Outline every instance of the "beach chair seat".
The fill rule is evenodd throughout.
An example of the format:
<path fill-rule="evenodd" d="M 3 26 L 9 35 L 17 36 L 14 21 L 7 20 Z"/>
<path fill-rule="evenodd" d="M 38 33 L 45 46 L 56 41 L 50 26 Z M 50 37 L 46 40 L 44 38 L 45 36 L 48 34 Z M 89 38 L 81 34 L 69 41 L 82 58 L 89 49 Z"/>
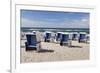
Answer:
<path fill-rule="evenodd" d="M 34 49 L 35 49 L 39 48 L 37 46 L 37 44 L 40 44 L 40 42 L 37 42 L 36 34 L 26 34 L 27 42 L 25 42 L 26 51 Z"/>
<path fill-rule="evenodd" d="M 26 42 L 25 43 L 26 51 L 30 49 L 34 49 L 32 48 L 36 49 L 36 46 L 30 45 Z"/>

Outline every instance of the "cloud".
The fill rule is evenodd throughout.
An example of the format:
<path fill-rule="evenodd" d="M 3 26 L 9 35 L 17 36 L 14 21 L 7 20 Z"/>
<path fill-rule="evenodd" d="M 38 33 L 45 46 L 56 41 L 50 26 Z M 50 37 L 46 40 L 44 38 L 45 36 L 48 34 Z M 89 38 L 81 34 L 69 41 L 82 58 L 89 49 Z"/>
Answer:
<path fill-rule="evenodd" d="M 89 28 L 89 19 L 85 18 L 81 18 L 83 19 L 65 19 L 61 24 L 62 26 L 60 27 L 71 28 Z"/>
<path fill-rule="evenodd" d="M 47 18 L 43 20 L 46 22 L 48 21 L 49 22 L 57 22 L 59 20 L 57 19 L 52 19 L 54 18 L 51 19 Z"/>
<path fill-rule="evenodd" d="M 81 19 L 82 22 L 87 22 L 88 20 L 84 18 L 85 19 Z"/>
<path fill-rule="evenodd" d="M 52 27 L 56 26 L 52 24 L 55 24 L 57 20 L 56 19 L 52 19 L 48 20 L 50 19 L 42 20 L 33 20 L 25 18 L 21 18 L 21 27 L 50 27 L 48 26 Z"/>
<path fill-rule="evenodd" d="M 64 18 L 64 19 L 60 21 L 59 19 L 48 19 L 38 20 L 34 20 L 26 18 L 21 18 L 21 27 L 42 27 L 46 28 L 44 27 L 57 28 L 89 28 L 89 20 L 87 18 L 77 19 L 72 19 Z"/>

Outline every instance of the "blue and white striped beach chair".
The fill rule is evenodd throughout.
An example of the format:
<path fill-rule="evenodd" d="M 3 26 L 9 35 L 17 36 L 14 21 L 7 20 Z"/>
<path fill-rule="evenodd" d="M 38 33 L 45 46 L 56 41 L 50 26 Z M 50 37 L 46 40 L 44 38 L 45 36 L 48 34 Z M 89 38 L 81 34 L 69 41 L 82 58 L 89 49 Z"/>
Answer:
<path fill-rule="evenodd" d="M 44 41 L 46 42 L 50 42 L 51 38 L 51 32 L 45 32 L 44 37 Z"/>
<path fill-rule="evenodd" d="M 60 44 L 62 33 L 63 32 L 57 32 L 56 35 L 56 39 L 55 37 L 57 43 L 58 41 Z"/>
<path fill-rule="evenodd" d="M 37 44 L 38 44 L 41 42 L 37 42 L 36 34 L 30 33 L 31 34 L 26 34 L 27 43 L 26 41 L 25 43 L 26 51 L 34 49 L 37 49 Z"/>
<path fill-rule="evenodd" d="M 72 35 L 72 40 L 78 40 L 78 38 L 79 34 L 77 32 L 73 32 Z"/>
<path fill-rule="evenodd" d="M 86 42 L 86 33 L 80 33 L 79 36 L 78 40 L 79 44 L 81 42 Z"/>
<path fill-rule="evenodd" d="M 61 47 L 62 45 L 66 45 L 71 46 L 70 39 L 70 34 L 68 33 L 62 33 L 60 43 Z"/>

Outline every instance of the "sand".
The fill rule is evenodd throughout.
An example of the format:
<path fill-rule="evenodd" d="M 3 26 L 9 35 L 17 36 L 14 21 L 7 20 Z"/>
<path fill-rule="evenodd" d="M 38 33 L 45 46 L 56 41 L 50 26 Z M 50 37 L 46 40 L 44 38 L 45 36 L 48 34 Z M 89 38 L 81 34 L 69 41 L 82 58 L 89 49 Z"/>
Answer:
<path fill-rule="evenodd" d="M 89 58 L 89 43 L 79 43 L 76 41 L 72 41 L 72 46 L 71 47 L 65 46 L 60 46 L 59 44 L 50 42 L 51 43 L 45 42 L 41 42 L 42 49 L 44 49 L 44 51 L 40 52 L 35 51 L 37 50 L 25 51 L 25 45 L 24 44 L 25 40 L 22 40 L 21 43 L 21 57 L 20 55 L 21 59 L 21 63 L 25 63 L 36 62 L 45 62 L 60 61 L 65 61 L 80 60 L 88 60 Z"/>

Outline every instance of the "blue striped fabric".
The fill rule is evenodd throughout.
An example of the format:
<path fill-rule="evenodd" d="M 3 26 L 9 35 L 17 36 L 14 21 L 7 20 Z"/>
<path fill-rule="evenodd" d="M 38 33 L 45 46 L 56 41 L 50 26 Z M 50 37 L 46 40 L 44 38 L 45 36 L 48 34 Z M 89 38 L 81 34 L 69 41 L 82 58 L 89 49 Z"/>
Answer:
<path fill-rule="evenodd" d="M 64 42 L 68 42 L 69 39 L 69 35 L 67 34 L 62 34 L 61 41 Z"/>
<path fill-rule="evenodd" d="M 36 35 L 26 35 L 27 39 L 27 42 L 29 46 L 36 46 L 37 40 L 36 39 Z"/>

